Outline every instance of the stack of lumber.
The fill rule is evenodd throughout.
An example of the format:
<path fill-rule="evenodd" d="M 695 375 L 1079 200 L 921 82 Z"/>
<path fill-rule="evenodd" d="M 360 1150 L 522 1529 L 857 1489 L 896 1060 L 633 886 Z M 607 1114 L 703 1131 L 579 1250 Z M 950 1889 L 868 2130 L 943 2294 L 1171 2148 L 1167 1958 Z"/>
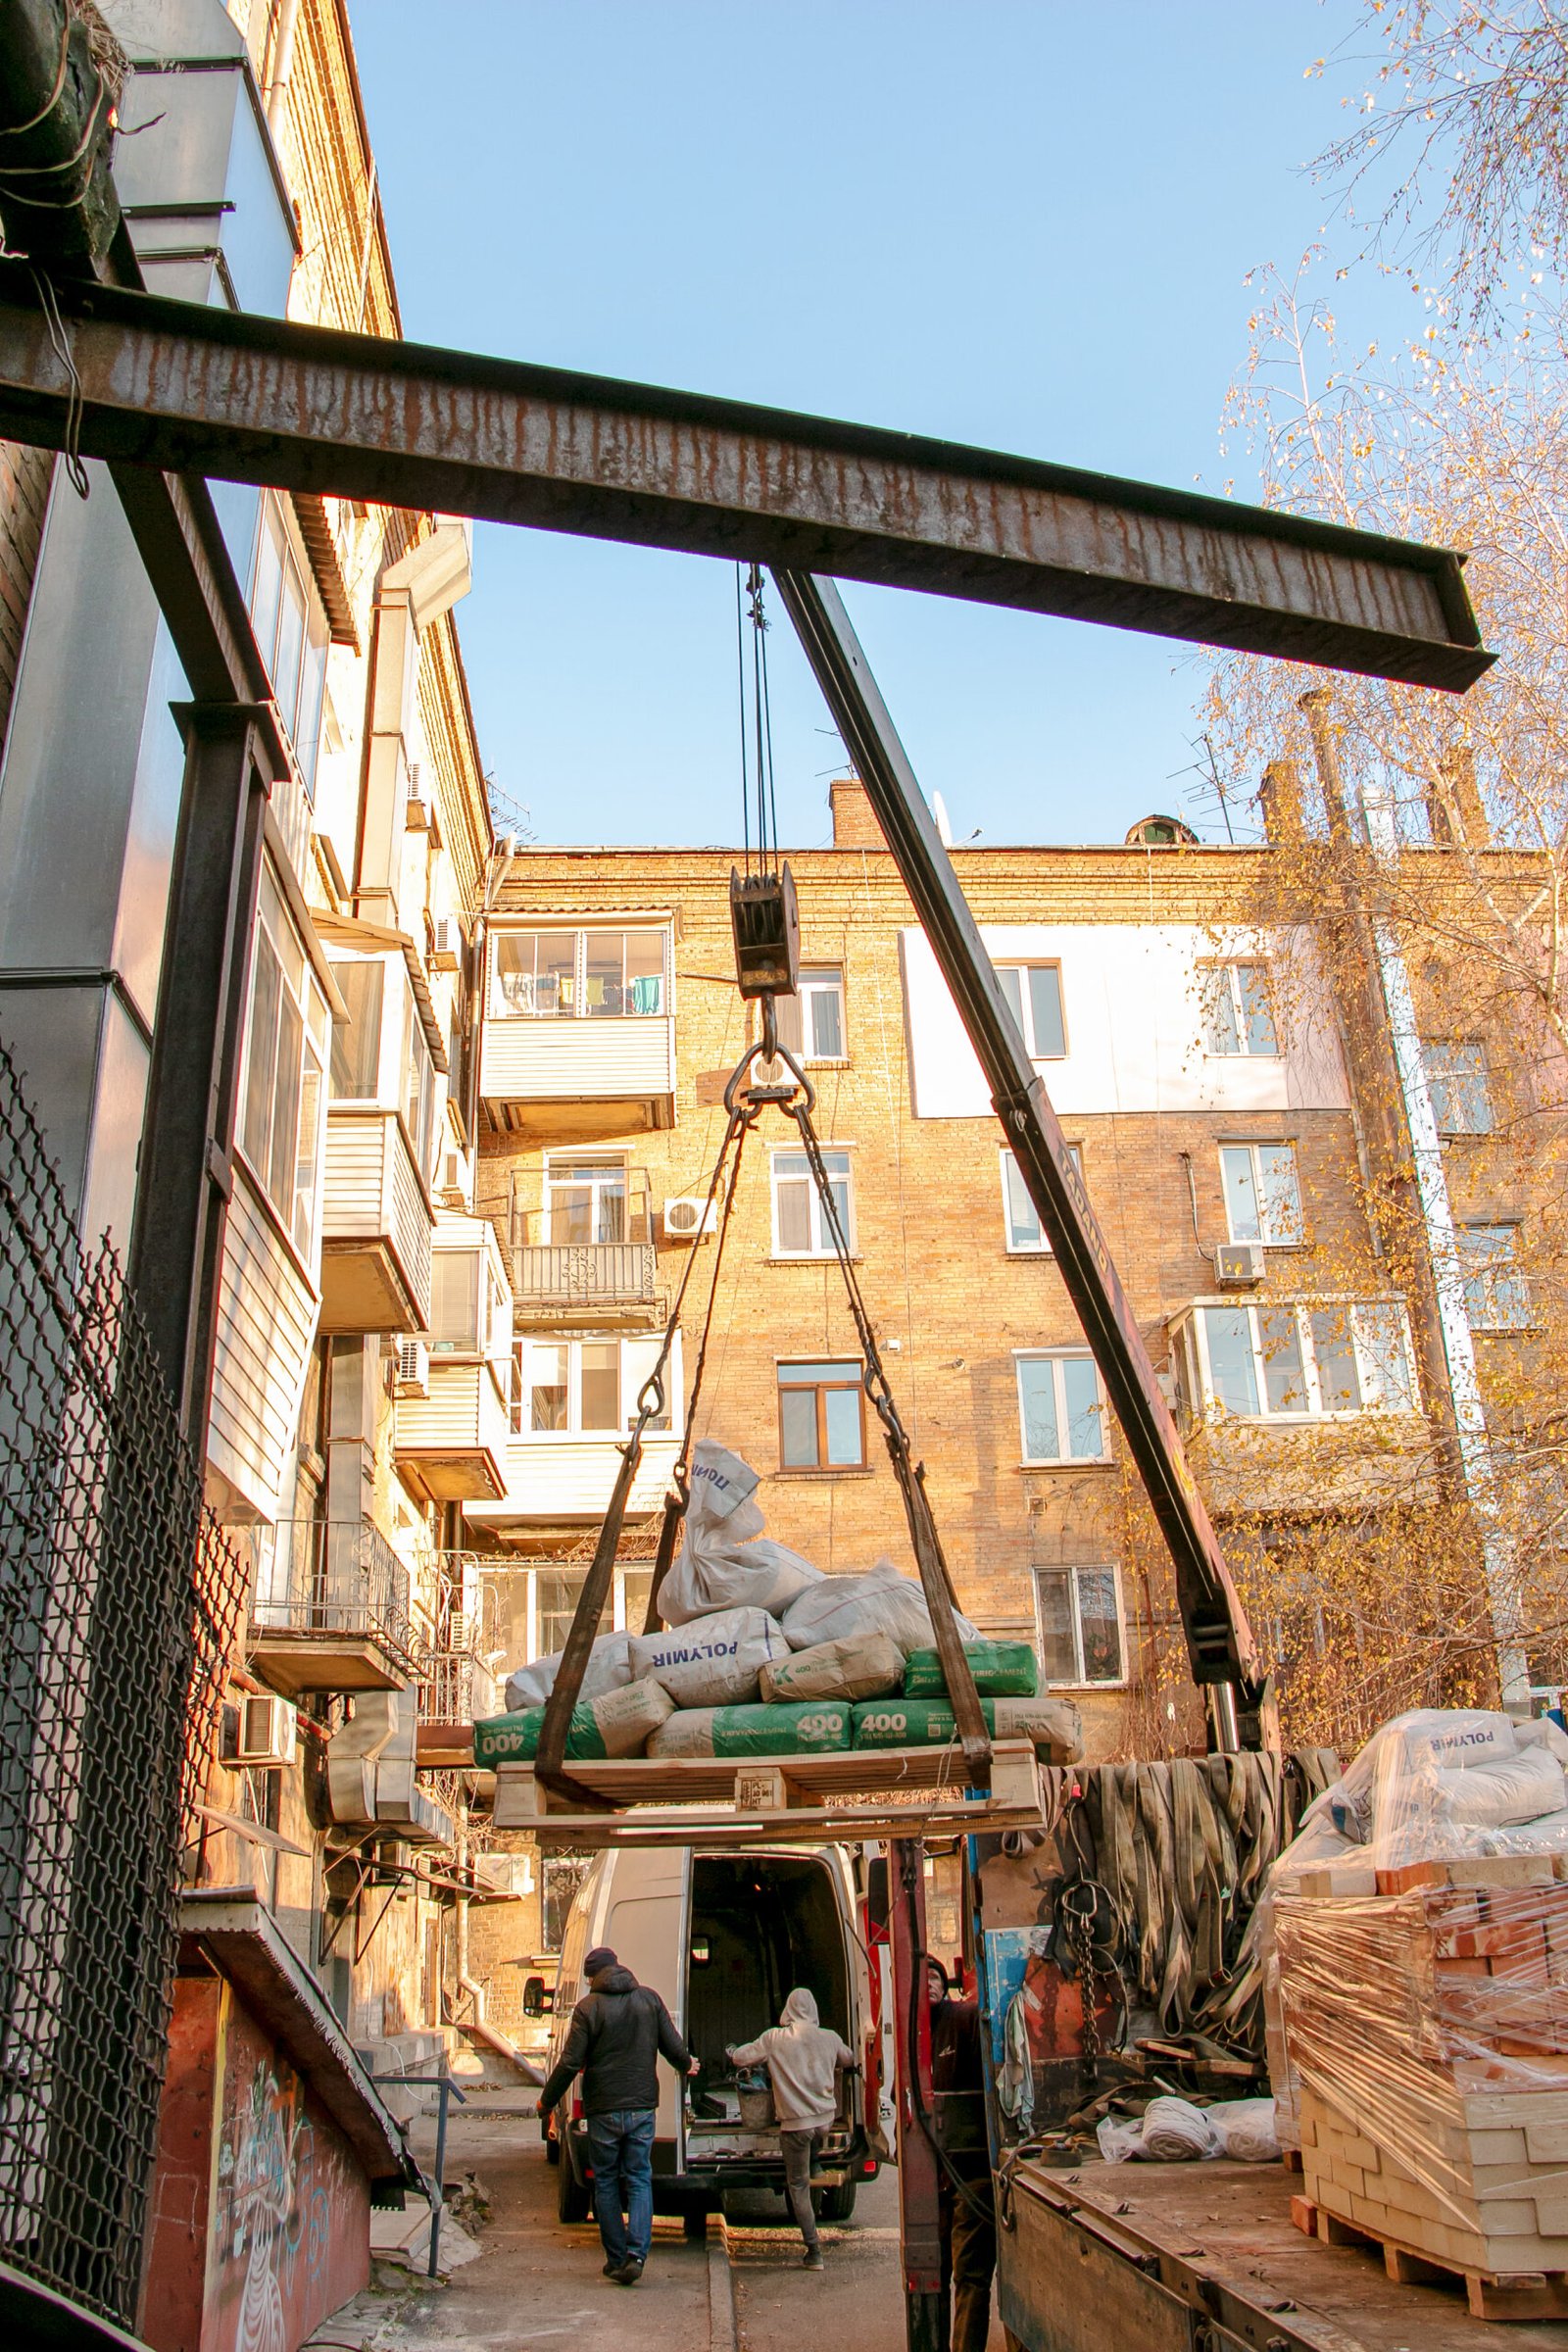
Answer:
<path fill-rule="evenodd" d="M 1551 1856 L 1515 1856 L 1421 1863 L 1376 1873 L 1373 1894 L 1301 1892 L 1309 1878 L 1277 1898 L 1275 1922 L 1284 2042 L 1299 2087 L 1303 2223 L 1327 2237 L 1363 2236 L 1381 2243 L 1392 2276 L 1417 2275 L 1411 2264 L 1460 2274 L 1481 2317 L 1568 2317 L 1568 1889 Z"/>

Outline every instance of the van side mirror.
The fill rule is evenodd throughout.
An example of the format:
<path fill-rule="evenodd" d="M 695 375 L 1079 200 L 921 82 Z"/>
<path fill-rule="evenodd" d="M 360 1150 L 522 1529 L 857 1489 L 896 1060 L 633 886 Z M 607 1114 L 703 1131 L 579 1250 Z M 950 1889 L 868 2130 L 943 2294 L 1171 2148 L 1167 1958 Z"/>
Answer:
<path fill-rule="evenodd" d="M 547 1986 L 542 1975 L 534 1974 L 525 1978 L 521 2003 L 523 2015 L 532 2020 L 553 2014 L 555 1999 L 554 1989 Z"/>

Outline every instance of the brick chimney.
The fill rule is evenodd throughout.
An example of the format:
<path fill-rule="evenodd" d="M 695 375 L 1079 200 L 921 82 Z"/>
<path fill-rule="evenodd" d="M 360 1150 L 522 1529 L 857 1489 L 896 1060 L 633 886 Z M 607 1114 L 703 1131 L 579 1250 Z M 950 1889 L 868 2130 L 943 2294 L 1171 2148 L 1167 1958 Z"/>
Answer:
<path fill-rule="evenodd" d="M 862 783 L 857 777 L 839 777 L 829 783 L 834 848 L 863 848 L 880 850 L 886 847 L 880 826 L 871 808 Z"/>
<path fill-rule="evenodd" d="M 1490 842 L 1490 825 L 1476 778 L 1473 754 L 1467 748 L 1455 748 L 1445 754 L 1439 761 L 1441 780 L 1428 778 L 1424 791 L 1432 843 L 1438 847 L 1453 847 L 1459 842 L 1476 849 Z"/>
<path fill-rule="evenodd" d="M 1272 845 L 1300 840 L 1304 831 L 1304 817 L 1298 769 L 1293 760 L 1275 760 L 1265 770 L 1258 794 L 1266 840 Z"/>

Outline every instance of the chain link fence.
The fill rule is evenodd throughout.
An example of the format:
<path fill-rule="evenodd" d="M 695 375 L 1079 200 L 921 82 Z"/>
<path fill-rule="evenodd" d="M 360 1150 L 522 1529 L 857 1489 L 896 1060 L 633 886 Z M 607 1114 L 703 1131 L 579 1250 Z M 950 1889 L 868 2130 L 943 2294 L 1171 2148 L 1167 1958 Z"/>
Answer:
<path fill-rule="evenodd" d="M 84 1246 L 11 1058 L 0 1045 L 0 2260 L 126 2328 L 135 2322 L 167 2041 L 182 1849 L 192 1836 L 248 1592 L 248 1571 L 204 1505 L 200 1474 L 110 1243 Z"/>

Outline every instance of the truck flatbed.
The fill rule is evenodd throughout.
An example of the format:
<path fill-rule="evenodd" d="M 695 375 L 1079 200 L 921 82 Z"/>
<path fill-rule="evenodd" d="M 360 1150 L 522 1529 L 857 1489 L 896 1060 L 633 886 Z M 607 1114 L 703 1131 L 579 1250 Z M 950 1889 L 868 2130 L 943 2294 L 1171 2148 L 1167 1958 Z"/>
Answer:
<path fill-rule="evenodd" d="M 1291 2199 L 1301 2180 L 1281 2166 L 1218 2163 L 1089 2165 L 1067 2171 L 1024 2161 L 1010 2175 L 1010 2228 L 999 2231 L 998 2295 L 1003 2322 L 1026 2352 L 1458 2352 L 1564 2350 L 1568 2326 L 1559 2321 L 1487 2322 L 1469 2315 L 1463 2286 L 1392 2282 L 1376 2249 L 1325 2244 L 1304 2234 L 1291 2220 Z"/>

